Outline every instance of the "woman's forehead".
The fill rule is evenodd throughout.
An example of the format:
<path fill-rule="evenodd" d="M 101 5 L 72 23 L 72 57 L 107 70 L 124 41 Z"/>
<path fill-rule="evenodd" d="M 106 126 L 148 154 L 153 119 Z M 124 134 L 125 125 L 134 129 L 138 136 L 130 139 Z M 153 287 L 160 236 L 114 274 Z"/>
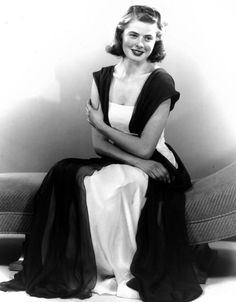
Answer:
<path fill-rule="evenodd" d="M 158 30 L 157 25 L 156 23 L 151 24 L 151 23 L 144 22 L 137 20 L 132 20 L 127 26 L 125 30 L 126 32 L 133 31 L 138 33 L 147 34 L 151 34 L 155 35 L 156 34 Z"/>

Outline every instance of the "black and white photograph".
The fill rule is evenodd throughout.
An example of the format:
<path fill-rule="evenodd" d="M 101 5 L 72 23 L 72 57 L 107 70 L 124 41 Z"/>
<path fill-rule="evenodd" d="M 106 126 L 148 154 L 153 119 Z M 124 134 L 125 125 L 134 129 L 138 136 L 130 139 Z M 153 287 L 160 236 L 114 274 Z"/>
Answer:
<path fill-rule="evenodd" d="M 99 0 L 0 0 L 0 275 L 0 302 L 42 302 L 53 301 L 124 302 L 216 302 L 221 301 L 234 302 L 236 298 L 236 70 L 235 12 L 236 6 L 234 0 L 136 0 Z"/>

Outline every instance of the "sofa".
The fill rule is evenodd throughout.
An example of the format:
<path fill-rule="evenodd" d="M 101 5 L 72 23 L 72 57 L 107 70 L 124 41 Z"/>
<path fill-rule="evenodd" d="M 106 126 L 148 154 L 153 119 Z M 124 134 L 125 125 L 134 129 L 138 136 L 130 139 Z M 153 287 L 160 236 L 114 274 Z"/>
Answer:
<path fill-rule="evenodd" d="M 186 217 L 189 240 L 191 245 L 207 243 L 232 237 L 236 235 L 236 161 L 228 166 L 211 175 L 202 178 L 193 182 L 193 187 L 186 192 Z M 46 173 L 0 173 L 0 235 L 26 235 L 30 233 L 31 225 L 33 217 L 33 198 L 41 183 Z"/>

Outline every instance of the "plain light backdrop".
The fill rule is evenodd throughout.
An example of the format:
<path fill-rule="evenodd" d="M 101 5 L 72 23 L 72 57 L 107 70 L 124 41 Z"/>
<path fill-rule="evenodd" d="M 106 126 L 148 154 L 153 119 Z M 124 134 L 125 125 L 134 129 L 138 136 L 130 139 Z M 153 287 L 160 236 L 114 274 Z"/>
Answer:
<path fill-rule="evenodd" d="M 1 39 L 0 60 L 0 172 L 11 172 L 46 171 L 58 160 L 68 157 L 87 157 L 94 156 L 90 136 L 90 128 L 85 117 L 85 105 L 89 97 L 93 71 L 98 70 L 103 66 L 117 63 L 118 59 L 106 53 L 104 47 L 112 41 L 117 22 L 131 4 L 146 4 L 159 9 L 163 16 L 163 21 L 167 22 L 163 36 L 167 56 L 161 64 L 175 79 L 176 87 L 181 93 L 181 98 L 170 117 L 166 133 L 167 139 L 184 161 L 193 178 L 208 175 L 236 160 L 236 88 L 236 53 L 235 32 L 236 25 L 234 0 L 219 1 L 215 0 L 172 0 L 155 1 L 71 0 L 20 0 L 0 0 L 0 35 Z"/>

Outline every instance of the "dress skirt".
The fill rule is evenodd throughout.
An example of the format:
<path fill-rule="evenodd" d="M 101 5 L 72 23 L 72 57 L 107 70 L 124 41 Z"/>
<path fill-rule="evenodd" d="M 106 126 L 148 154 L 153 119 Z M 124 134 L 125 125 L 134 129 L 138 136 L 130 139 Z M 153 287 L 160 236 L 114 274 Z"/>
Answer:
<path fill-rule="evenodd" d="M 192 266 L 194 259 L 188 246 L 184 215 L 184 191 L 189 185 L 188 174 L 178 159 L 178 170 L 173 166 L 160 154 L 156 154 L 153 159 L 163 163 L 168 169 L 172 181 L 171 184 L 164 184 L 151 179 L 140 169 L 106 159 L 66 159 L 59 162 L 48 172 L 34 199 L 35 213 L 31 232 L 24 243 L 24 253 L 23 270 L 15 275 L 13 280 L 0 283 L 0 290 L 7 291 L 25 291 L 32 296 L 48 298 L 74 298 L 85 299 L 91 297 L 92 293 L 116 295 L 120 297 L 140 299 L 145 302 L 187 302 L 195 299 L 203 292 Z"/>
<path fill-rule="evenodd" d="M 131 263 L 136 250 L 136 236 L 139 217 L 146 200 L 145 196 L 148 182 L 148 176 L 141 169 L 127 165 L 113 164 L 105 167 L 98 171 L 96 171 L 90 176 L 85 176 L 84 183 L 86 190 L 86 198 L 88 210 L 91 236 L 96 260 L 97 272 L 97 282 L 93 292 L 100 294 L 109 294 L 121 297 L 138 299 L 140 295 L 125 284 L 133 278 L 130 269 Z"/>

